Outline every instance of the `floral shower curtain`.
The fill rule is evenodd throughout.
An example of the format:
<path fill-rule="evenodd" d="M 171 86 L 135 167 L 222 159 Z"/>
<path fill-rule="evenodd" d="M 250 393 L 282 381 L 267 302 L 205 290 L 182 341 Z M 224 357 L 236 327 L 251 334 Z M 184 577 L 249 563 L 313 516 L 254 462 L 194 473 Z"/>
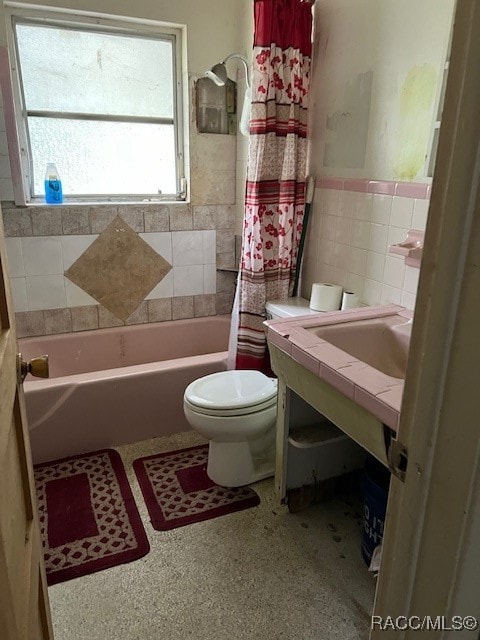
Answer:
<path fill-rule="evenodd" d="M 252 86 L 252 104 L 243 237 L 239 280 L 237 293 L 239 309 L 236 362 L 236 369 L 255 369 L 269 373 L 270 367 L 263 326 L 266 302 L 275 299 L 285 299 L 291 294 L 304 212 L 307 144 L 306 137 L 307 110 L 311 48 L 312 4 L 310 0 L 254 0 L 255 29 L 254 40 Z"/>

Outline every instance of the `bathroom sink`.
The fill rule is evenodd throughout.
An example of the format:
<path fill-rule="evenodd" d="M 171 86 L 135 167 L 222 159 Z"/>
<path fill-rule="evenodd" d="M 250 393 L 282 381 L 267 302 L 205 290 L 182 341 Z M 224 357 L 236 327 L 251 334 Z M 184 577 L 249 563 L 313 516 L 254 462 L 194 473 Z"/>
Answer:
<path fill-rule="evenodd" d="M 412 313 L 399 305 L 390 304 L 300 317 L 296 319 L 266 321 L 267 337 L 274 371 L 285 386 L 291 389 L 388 467 L 385 445 L 384 426 L 397 431 L 400 417 L 412 326 Z"/>
<path fill-rule="evenodd" d="M 410 338 L 411 325 L 406 318 L 395 316 L 371 319 L 360 321 L 308 328 L 308 331 L 348 354 L 389 376 L 403 380 L 405 378 Z"/>

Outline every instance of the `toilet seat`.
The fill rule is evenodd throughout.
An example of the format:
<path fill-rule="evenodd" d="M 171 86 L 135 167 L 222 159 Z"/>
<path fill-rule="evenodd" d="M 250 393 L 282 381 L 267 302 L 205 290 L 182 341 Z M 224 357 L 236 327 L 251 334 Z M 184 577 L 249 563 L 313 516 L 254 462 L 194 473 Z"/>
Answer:
<path fill-rule="evenodd" d="M 277 380 L 268 377 L 258 371 L 250 370 L 231 370 L 208 375 L 194 381 L 186 388 L 184 398 L 193 411 L 207 415 L 246 415 L 269 407 L 276 402 L 277 388 Z"/>
<path fill-rule="evenodd" d="M 223 417 L 231 417 L 247 415 L 258 412 L 276 405 L 276 395 L 274 397 L 264 402 L 245 407 L 234 409 L 219 409 L 201 407 L 191 403 L 184 397 L 184 404 L 192 411 L 203 415 Z"/>

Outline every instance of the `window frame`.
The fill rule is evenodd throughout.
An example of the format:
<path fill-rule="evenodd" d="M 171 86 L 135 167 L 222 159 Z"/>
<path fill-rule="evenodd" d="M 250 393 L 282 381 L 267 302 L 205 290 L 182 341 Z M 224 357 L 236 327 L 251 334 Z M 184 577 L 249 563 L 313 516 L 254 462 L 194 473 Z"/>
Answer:
<path fill-rule="evenodd" d="M 34 195 L 33 164 L 29 133 L 28 115 L 46 115 L 53 118 L 62 118 L 61 112 L 35 111 L 26 109 L 16 33 L 16 24 L 26 24 L 111 34 L 150 39 L 157 39 L 172 42 L 173 88 L 173 118 L 130 116 L 118 116 L 111 114 L 65 113 L 63 117 L 67 119 L 83 119 L 93 121 L 156 123 L 173 124 L 174 130 L 176 174 L 176 193 L 168 194 L 92 194 L 66 195 L 65 202 L 79 204 L 110 202 L 169 202 L 186 200 L 184 115 L 183 110 L 182 28 L 151 21 L 145 22 L 127 18 L 110 18 L 96 15 L 45 10 L 27 9 L 6 6 L 8 28 L 7 33 L 7 42 L 10 59 L 10 69 L 12 81 L 13 105 L 18 137 L 23 197 L 17 204 L 39 204 L 44 202 L 43 196 Z"/>

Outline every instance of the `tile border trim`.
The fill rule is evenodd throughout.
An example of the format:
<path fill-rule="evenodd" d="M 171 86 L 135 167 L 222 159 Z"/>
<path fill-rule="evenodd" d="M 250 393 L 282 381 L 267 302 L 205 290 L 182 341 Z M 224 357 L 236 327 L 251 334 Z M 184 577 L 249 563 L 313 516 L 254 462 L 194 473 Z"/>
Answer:
<path fill-rule="evenodd" d="M 316 189 L 327 189 L 349 191 L 373 194 L 397 196 L 420 199 L 429 199 L 431 194 L 431 184 L 373 180 L 367 179 L 348 179 L 332 177 L 322 177 L 317 180 L 316 185 Z"/>

